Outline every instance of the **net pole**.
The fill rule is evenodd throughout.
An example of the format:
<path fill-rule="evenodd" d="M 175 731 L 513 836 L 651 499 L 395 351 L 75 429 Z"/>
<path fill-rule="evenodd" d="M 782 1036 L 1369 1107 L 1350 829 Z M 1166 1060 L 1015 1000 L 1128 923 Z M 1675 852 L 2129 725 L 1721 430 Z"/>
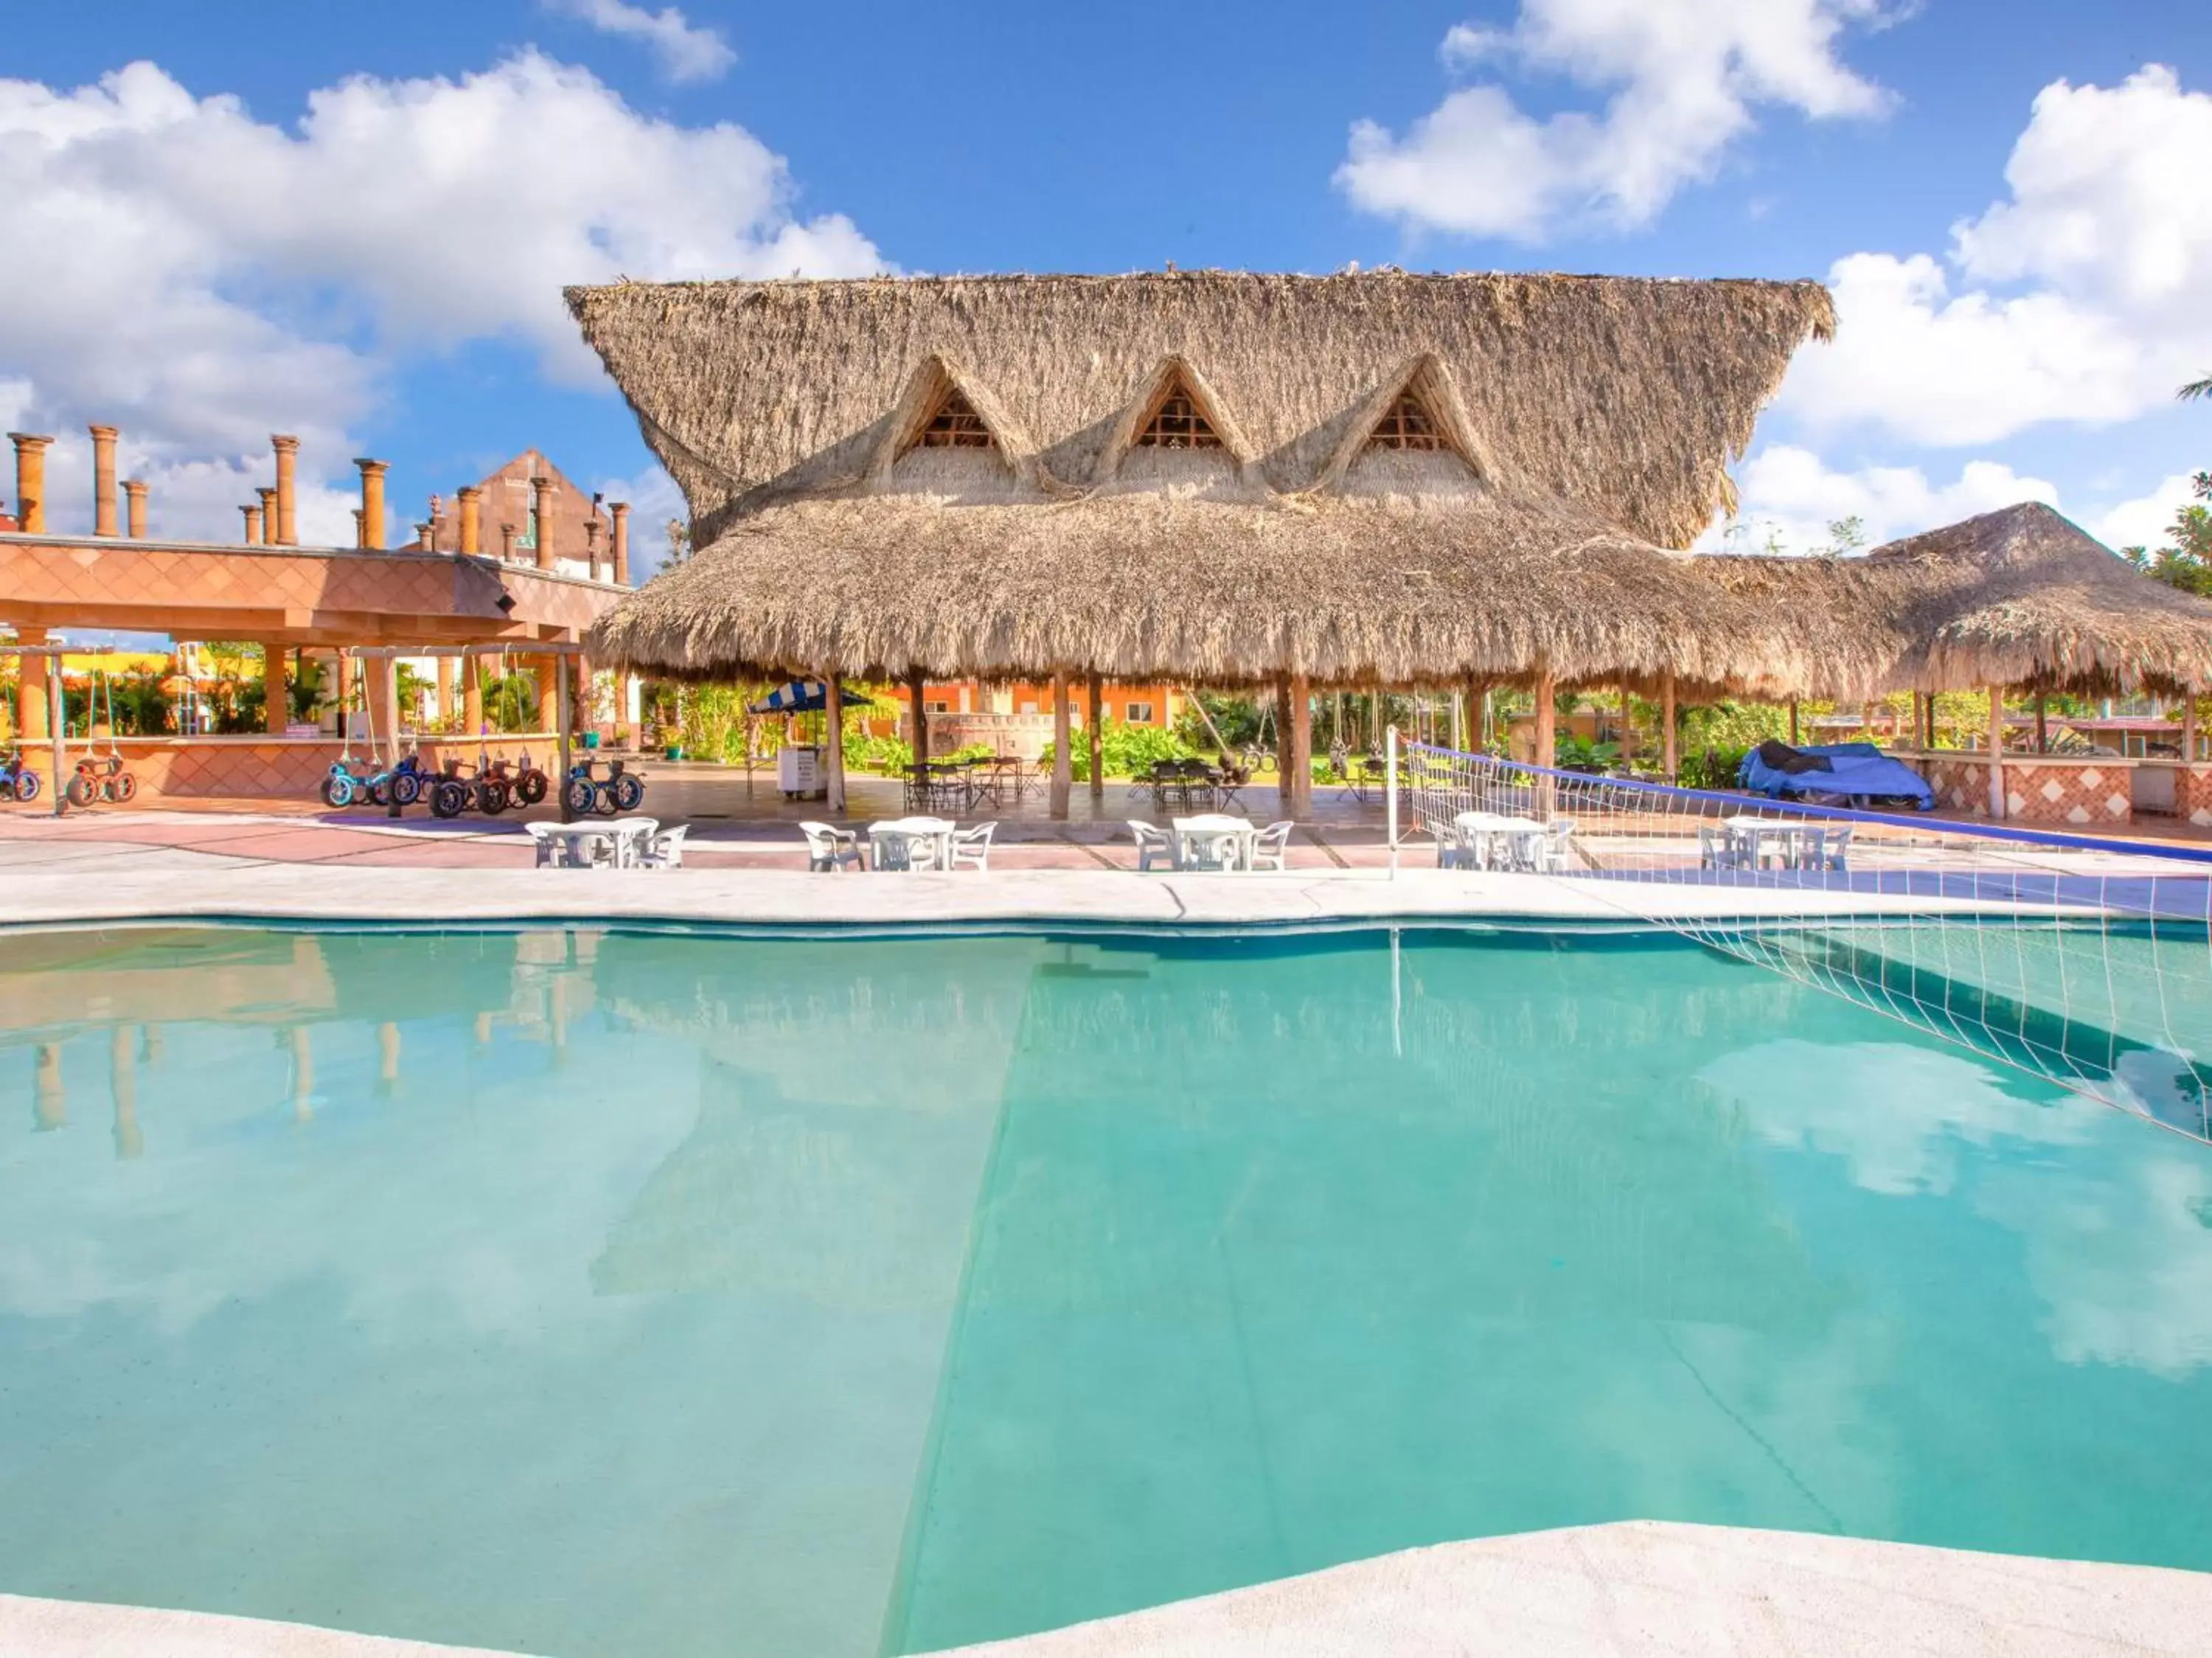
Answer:
<path fill-rule="evenodd" d="M 1386 733 L 1386 827 L 1389 851 L 1389 872 L 1390 880 L 1397 877 L 1399 861 L 1398 799 L 1399 752 L 1398 734 L 1395 726 L 1392 724 Z"/>

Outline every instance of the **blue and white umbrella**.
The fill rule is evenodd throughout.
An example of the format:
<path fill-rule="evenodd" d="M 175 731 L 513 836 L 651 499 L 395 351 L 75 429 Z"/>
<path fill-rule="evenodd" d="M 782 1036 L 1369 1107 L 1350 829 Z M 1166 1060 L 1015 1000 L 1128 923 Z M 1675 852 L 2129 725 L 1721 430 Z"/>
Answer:
<path fill-rule="evenodd" d="M 823 711 L 827 705 L 827 684 L 818 680 L 792 680 L 773 691 L 769 696 L 750 706 L 748 712 L 758 715 L 782 715 Z M 872 705 L 872 700 L 849 688 L 842 688 L 842 704 L 846 708 Z"/>

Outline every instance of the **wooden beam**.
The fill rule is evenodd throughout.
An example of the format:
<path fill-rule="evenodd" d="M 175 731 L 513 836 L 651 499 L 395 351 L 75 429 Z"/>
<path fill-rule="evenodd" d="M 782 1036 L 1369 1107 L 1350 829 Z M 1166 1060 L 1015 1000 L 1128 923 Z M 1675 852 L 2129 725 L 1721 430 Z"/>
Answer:
<path fill-rule="evenodd" d="M 1088 677 L 1087 739 L 1090 793 L 1095 804 L 1102 801 L 1103 791 L 1103 680 L 1100 674 L 1093 672 Z"/>
<path fill-rule="evenodd" d="M 825 751 L 824 754 L 825 816 L 843 817 L 848 806 L 842 753 L 843 701 L 840 680 L 833 671 L 822 675 L 825 686 Z"/>
<path fill-rule="evenodd" d="M 908 683 L 910 710 L 910 734 L 913 765 L 919 767 L 926 764 L 929 753 L 927 712 L 925 699 L 926 678 L 919 669 L 909 674 Z"/>
<path fill-rule="evenodd" d="M 1674 674 L 1670 672 L 1662 676 L 1662 769 L 1666 779 L 1670 784 L 1677 779 L 1679 773 L 1679 739 L 1677 727 L 1676 686 Z"/>
<path fill-rule="evenodd" d="M 2006 815 L 2006 794 L 2003 773 L 2003 689 L 1991 686 L 1989 689 L 1989 800 L 1990 817 L 1994 820 L 2002 820 Z"/>
<path fill-rule="evenodd" d="M 1548 769 L 1556 764 L 1556 681 L 1547 667 L 1540 667 L 1535 688 L 1534 764 Z M 1554 780 L 1547 774 L 1535 778 L 1534 803 L 1540 817 L 1548 820 L 1555 800 Z"/>
<path fill-rule="evenodd" d="M 1049 795 L 1049 814 L 1052 818 L 1063 820 L 1068 818 L 1072 789 L 1072 728 L 1069 675 L 1064 671 L 1054 674 L 1052 679 L 1054 754 Z"/>
<path fill-rule="evenodd" d="M 1285 816 L 1301 820 L 1310 814 L 1311 804 L 1311 772 L 1310 684 L 1304 674 L 1292 676 L 1287 682 L 1291 731 L 1288 803 Z"/>

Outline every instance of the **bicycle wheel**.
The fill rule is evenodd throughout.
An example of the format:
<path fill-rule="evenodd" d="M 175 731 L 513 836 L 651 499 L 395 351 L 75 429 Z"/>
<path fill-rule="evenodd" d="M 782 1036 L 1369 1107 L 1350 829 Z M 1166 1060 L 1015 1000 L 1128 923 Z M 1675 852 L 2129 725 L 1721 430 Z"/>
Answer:
<path fill-rule="evenodd" d="M 434 816 L 442 819 L 457 818 L 466 808 L 469 800 L 468 786 L 457 779 L 447 778 L 437 781 L 432 787 L 430 796 L 430 808 Z"/>
<path fill-rule="evenodd" d="M 38 773 L 24 771 L 15 777 L 13 785 L 15 797 L 19 802 L 27 803 L 34 800 L 40 792 L 41 781 Z"/>
<path fill-rule="evenodd" d="M 534 805 L 544 800 L 547 792 L 548 780 L 546 774 L 539 771 L 533 770 L 523 772 L 515 783 L 515 795 L 525 805 Z"/>
<path fill-rule="evenodd" d="M 495 815 L 503 813 L 511 803 L 510 792 L 507 784 L 501 778 L 483 778 L 479 786 L 479 806 L 486 814 Z"/>
<path fill-rule="evenodd" d="M 108 797 L 118 803 L 127 803 L 134 798 L 137 788 L 135 775 L 126 771 L 115 774 L 104 787 Z"/>
<path fill-rule="evenodd" d="M 89 808 L 99 797 L 99 788 L 94 779 L 83 772 L 78 772 L 71 777 L 65 787 L 64 796 L 68 804 L 81 808 Z"/>
<path fill-rule="evenodd" d="M 391 780 L 392 795 L 403 808 L 415 803 L 420 797 L 422 781 L 419 774 L 410 771 L 399 771 L 393 774 Z"/>
<path fill-rule="evenodd" d="M 626 772 L 611 780 L 617 803 L 620 810 L 626 813 L 635 811 L 641 803 L 645 790 L 641 779 Z"/>
<path fill-rule="evenodd" d="M 580 815 L 593 811 L 596 789 L 589 780 L 582 777 L 572 777 L 564 784 L 563 801 L 573 815 Z"/>
<path fill-rule="evenodd" d="M 368 781 L 363 789 L 369 804 L 379 807 L 386 806 L 390 799 L 387 780 L 381 776 Z"/>
<path fill-rule="evenodd" d="M 343 773 L 333 773 L 324 778 L 320 791 L 326 806 L 334 809 L 341 809 L 349 805 L 354 798 L 356 791 L 355 783 L 350 776 Z"/>

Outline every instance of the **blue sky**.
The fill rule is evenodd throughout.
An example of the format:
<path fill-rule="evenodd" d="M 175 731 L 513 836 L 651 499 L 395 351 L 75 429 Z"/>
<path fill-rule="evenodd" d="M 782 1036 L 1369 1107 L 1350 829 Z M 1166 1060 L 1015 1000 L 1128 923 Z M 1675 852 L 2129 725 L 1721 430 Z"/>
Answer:
<path fill-rule="evenodd" d="M 1739 472 L 1750 538 L 1807 548 L 1846 511 L 1886 536 L 2039 495 L 2116 542 L 2154 534 L 2212 454 L 2212 407 L 2174 405 L 2172 386 L 2212 369 L 2212 38 L 2199 0 L 2083 6 L 2050 0 L 1504 0 L 1484 5 L 1215 4 L 1155 17 L 1099 7 L 779 6 L 586 0 L 266 6 L 109 0 L 94 25 L 59 7 L 18 10 L 0 66 L 0 187 L 15 229 L 0 253 L 0 418 L 65 436 L 55 458 L 57 515 L 69 520 L 88 419 L 125 426 L 127 464 L 153 478 L 157 531 L 227 536 L 266 461 L 262 433 L 301 432 L 309 532 L 343 534 L 354 454 L 389 457 L 398 520 L 528 444 L 664 519 L 676 501 L 556 304 L 562 282 L 631 276 L 1238 266 L 1326 271 L 1347 263 L 1829 278 L 1844 314 L 1838 344 L 1808 350 Z"/>

